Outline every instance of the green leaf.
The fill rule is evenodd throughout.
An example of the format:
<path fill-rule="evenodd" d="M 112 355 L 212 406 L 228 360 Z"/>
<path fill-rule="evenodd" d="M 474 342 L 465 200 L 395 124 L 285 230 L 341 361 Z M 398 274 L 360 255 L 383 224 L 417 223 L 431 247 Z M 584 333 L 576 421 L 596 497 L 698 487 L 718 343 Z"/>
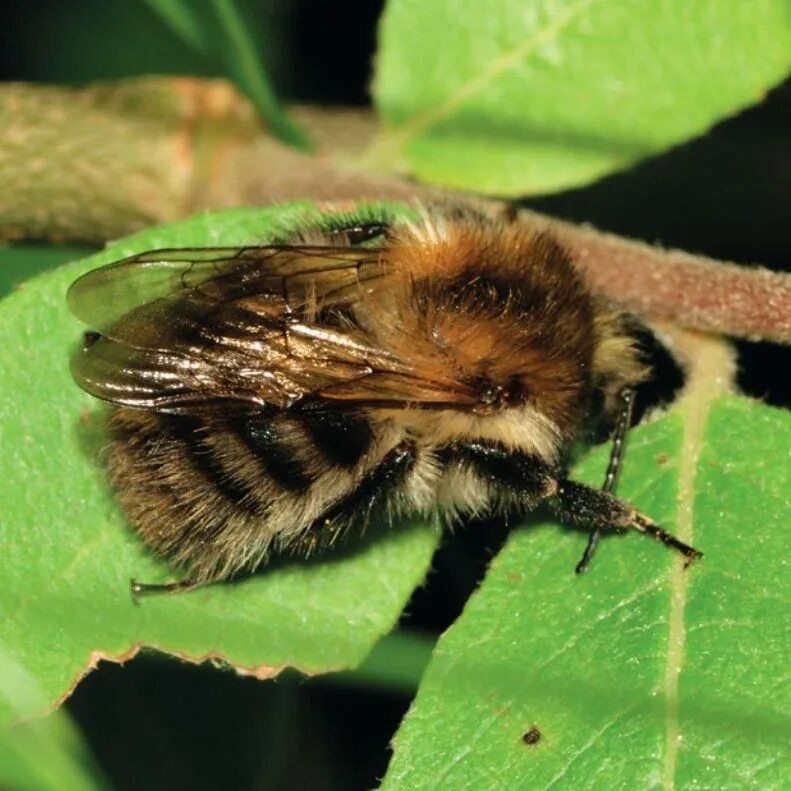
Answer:
<path fill-rule="evenodd" d="M 34 789 L 38 791 L 83 791 L 108 787 L 95 764 L 84 741 L 65 711 L 59 711 L 44 719 L 29 719 L 32 712 L 40 711 L 46 704 L 35 681 L 9 655 L 5 647 L 0 646 L 0 697 L 18 722 L 0 727 L 0 787 L 4 789 Z"/>
<path fill-rule="evenodd" d="M 368 165 L 387 171 L 399 170 L 435 184 L 512 196 L 551 192 L 588 183 L 700 134 L 720 120 L 760 100 L 791 69 L 791 17 L 787 0 L 755 0 L 746 4 L 717 0 L 645 2 L 641 0 L 461 0 L 390 0 L 381 24 L 373 95 L 385 128 L 368 155 Z"/>
<path fill-rule="evenodd" d="M 411 789 L 672 789 L 785 788 L 791 775 L 791 686 L 788 675 L 790 586 L 787 531 L 791 516 L 788 489 L 788 443 L 791 415 L 738 397 L 714 398 L 705 421 L 686 406 L 632 432 L 619 493 L 705 552 L 705 557 L 686 571 L 679 557 L 637 534 L 605 539 L 587 574 L 577 577 L 572 569 L 584 546 L 583 535 L 551 525 L 516 530 L 459 619 L 438 644 L 414 704 L 395 739 L 394 755 L 384 787 Z M 608 450 L 601 447 L 581 464 L 577 477 L 592 483 L 601 482 Z"/>
<path fill-rule="evenodd" d="M 249 673 L 268 678 L 287 665 L 311 674 L 359 665 L 379 637 L 391 629 L 412 591 L 424 579 L 437 539 L 436 531 L 419 524 L 403 525 L 353 548 L 308 562 L 280 563 L 256 577 L 183 595 L 148 597 L 135 607 L 129 595 L 129 577 L 158 581 L 173 576 L 131 533 L 114 503 L 97 458 L 104 441 L 100 408 L 69 379 L 68 360 L 80 342 L 83 328 L 66 312 L 65 290 L 78 275 L 97 266 L 145 249 L 172 246 L 256 244 L 319 213 L 306 203 L 270 209 L 242 209 L 201 216 L 166 227 L 150 229 L 114 244 L 103 253 L 30 280 L 0 303 L 0 433 L 0 532 L 3 550 L 0 560 L 0 641 L 33 678 L 50 706 L 66 695 L 84 672 L 103 658 L 124 659 L 145 645 L 196 660 L 217 657 Z"/>
<path fill-rule="evenodd" d="M 430 660 L 434 644 L 434 640 L 422 634 L 401 629 L 382 638 L 374 647 L 363 663 L 353 670 L 335 674 L 328 678 L 330 682 L 363 686 L 369 689 L 378 688 L 389 692 L 400 691 L 414 695 L 424 671 Z"/>

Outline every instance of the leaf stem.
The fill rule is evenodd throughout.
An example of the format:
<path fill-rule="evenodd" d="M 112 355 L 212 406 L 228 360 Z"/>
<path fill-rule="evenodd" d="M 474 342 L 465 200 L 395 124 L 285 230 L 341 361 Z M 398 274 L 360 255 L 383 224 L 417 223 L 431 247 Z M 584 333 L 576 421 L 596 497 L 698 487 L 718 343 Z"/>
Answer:
<path fill-rule="evenodd" d="M 144 0 L 149 6 L 162 20 L 181 41 L 193 50 L 204 55 L 210 54 L 211 46 L 205 31 L 200 22 L 198 17 L 188 3 L 183 0 Z"/>

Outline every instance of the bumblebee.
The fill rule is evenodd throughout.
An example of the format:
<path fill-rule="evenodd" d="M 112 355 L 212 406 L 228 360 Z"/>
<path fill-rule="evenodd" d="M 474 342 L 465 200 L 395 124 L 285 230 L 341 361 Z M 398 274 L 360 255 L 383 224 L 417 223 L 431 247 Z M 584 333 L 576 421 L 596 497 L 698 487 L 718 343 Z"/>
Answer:
<path fill-rule="evenodd" d="M 690 561 L 701 555 L 612 494 L 622 454 L 635 385 L 646 377 L 628 321 L 592 294 L 564 249 L 552 236 L 463 207 L 425 207 L 410 219 L 329 215 L 317 224 L 264 246 L 159 250 L 143 253 L 88 273 L 73 284 L 67 298 L 74 314 L 93 328 L 71 366 L 80 387 L 113 405 L 108 472 L 124 512 L 146 545 L 186 573 L 185 581 L 163 586 L 135 583 L 135 591 L 192 587 L 256 568 L 275 552 L 311 553 L 366 525 L 376 513 L 391 521 L 406 512 L 439 512 L 445 522 L 530 510 L 545 502 L 563 523 L 591 527 L 591 540 L 578 570 L 585 569 L 601 531 L 634 529 L 678 550 Z M 563 464 L 566 450 L 597 413 L 616 422 L 616 437 L 606 484 L 600 491 L 568 479 Z"/>

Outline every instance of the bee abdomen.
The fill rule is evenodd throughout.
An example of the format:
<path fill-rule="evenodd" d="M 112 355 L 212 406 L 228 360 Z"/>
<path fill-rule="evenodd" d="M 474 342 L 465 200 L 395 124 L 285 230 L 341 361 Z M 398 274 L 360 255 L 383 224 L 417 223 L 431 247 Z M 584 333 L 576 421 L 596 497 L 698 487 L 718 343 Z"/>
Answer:
<path fill-rule="evenodd" d="M 362 414 L 351 411 L 327 410 L 306 410 L 298 412 L 298 418 L 317 450 L 329 464 L 346 469 L 351 469 L 357 466 L 374 442 L 374 433 L 368 418 Z"/>
<path fill-rule="evenodd" d="M 240 568 L 256 566 L 272 550 L 292 545 L 338 497 L 352 487 L 356 473 L 352 468 L 362 463 L 373 441 L 373 430 L 363 417 L 332 421 L 281 412 L 234 418 L 209 418 L 160 414 L 119 408 L 113 419 L 114 439 L 109 470 L 121 505 L 142 538 L 161 555 L 186 568 L 191 577 L 202 580 L 227 576 Z"/>
<path fill-rule="evenodd" d="M 310 475 L 305 465 L 295 454 L 294 448 L 289 446 L 282 427 L 274 420 L 256 416 L 250 417 L 246 416 L 236 420 L 230 424 L 231 430 L 245 446 L 247 450 L 260 464 L 263 472 L 279 487 L 287 491 L 305 493 L 315 481 L 315 476 Z"/>
<path fill-rule="evenodd" d="M 254 481 L 247 481 L 243 476 L 233 473 L 223 458 L 223 454 L 215 446 L 208 428 L 198 418 L 178 416 L 160 420 L 163 434 L 173 445 L 174 453 L 183 453 L 184 463 L 191 466 L 196 473 L 205 479 L 206 484 L 212 487 L 230 504 L 252 515 L 262 515 L 266 509 L 266 503 L 261 501 Z"/>

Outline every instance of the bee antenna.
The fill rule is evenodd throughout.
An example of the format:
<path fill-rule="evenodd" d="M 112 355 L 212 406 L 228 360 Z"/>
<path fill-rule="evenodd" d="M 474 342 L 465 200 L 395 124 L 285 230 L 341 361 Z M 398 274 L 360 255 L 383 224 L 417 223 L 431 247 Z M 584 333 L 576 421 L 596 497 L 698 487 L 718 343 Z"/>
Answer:
<path fill-rule="evenodd" d="M 156 584 L 139 582 L 133 578 L 130 581 L 130 592 L 132 599 L 135 604 L 139 604 L 139 597 L 142 595 L 157 594 L 162 593 L 166 594 L 184 592 L 201 587 L 201 583 L 188 579 L 166 583 L 160 583 Z"/>
<path fill-rule="evenodd" d="M 634 389 L 627 387 L 620 392 L 621 405 L 613 435 L 611 454 L 604 482 L 602 486 L 602 491 L 609 494 L 614 492 L 619 475 L 625 451 L 626 440 L 631 421 L 635 397 Z M 591 532 L 582 557 L 575 568 L 577 574 L 584 573 L 588 566 L 598 545 L 602 532 L 602 528 L 597 526 Z"/>

